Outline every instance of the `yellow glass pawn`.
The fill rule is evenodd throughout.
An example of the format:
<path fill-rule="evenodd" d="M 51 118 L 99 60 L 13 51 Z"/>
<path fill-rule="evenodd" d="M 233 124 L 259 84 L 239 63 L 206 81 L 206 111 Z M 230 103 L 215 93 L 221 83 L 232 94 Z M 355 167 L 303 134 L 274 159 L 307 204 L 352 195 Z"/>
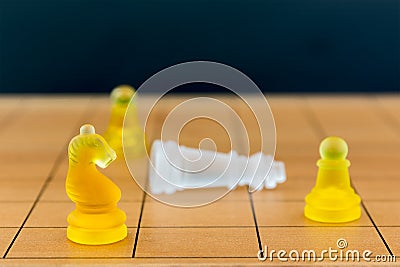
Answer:
<path fill-rule="evenodd" d="M 111 100 L 112 104 L 110 120 L 108 127 L 103 135 L 112 148 L 116 151 L 117 156 L 122 159 L 124 158 L 123 149 L 123 134 L 125 135 L 125 149 L 129 149 L 129 153 L 135 157 L 139 157 L 145 155 L 146 152 L 145 137 L 143 130 L 139 122 L 136 106 L 131 106 L 129 114 L 129 127 L 124 128 L 124 120 L 127 108 L 131 100 L 135 93 L 135 89 L 128 85 L 120 85 L 111 91 Z M 125 132 L 123 133 L 123 127 Z"/>
<path fill-rule="evenodd" d="M 317 166 L 319 167 L 316 184 L 312 191 L 305 197 L 306 205 L 304 211 L 305 217 L 318 222 L 337 223 L 349 222 L 360 218 L 361 214 L 360 201 L 360 197 L 356 194 L 351 186 L 348 170 L 350 163 L 346 158 L 348 153 L 348 147 L 345 141 L 338 137 L 328 137 L 321 142 L 320 147 L 320 151 L 321 159 L 317 161 Z"/>
<path fill-rule="evenodd" d="M 68 151 L 69 157 L 69 167 L 66 182 L 66 191 L 68 196 L 76 205 L 76 209 L 69 214 L 67 220 L 69 225 L 67 229 L 67 236 L 71 241 L 82 244 L 93 245 L 107 244 L 116 242 L 123 239 L 127 236 L 126 217 L 125 213 L 116 206 L 121 197 L 121 191 L 111 180 L 97 170 L 96 165 L 102 168 L 106 168 L 116 157 L 115 153 L 102 136 L 95 133 L 95 128 L 91 125 L 87 124 L 80 127 L 80 134 L 72 139 L 69 145 Z"/>

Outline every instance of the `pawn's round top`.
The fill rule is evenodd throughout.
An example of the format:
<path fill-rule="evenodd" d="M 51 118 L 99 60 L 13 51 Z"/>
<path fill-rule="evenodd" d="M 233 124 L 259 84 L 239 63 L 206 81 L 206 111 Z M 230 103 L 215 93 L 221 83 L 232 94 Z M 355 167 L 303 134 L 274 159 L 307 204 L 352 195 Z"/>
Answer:
<path fill-rule="evenodd" d="M 322 159 L 333 160 L 342 160 L 346 159 L 348 152 L 348 148 L 347 144 L 343 139 L 339 137 L 332 136 L 326 138 L 321 142 L 319 150 Z"/>
<path fill-rule="evenodd" d="M 87 134 L 95 134 L 95 129 L 93 125 L 89 124 L 83 124 L 85 125 L 81 126 L 80 130 L 80 134 L 82 135 Z"/>
<path fill-rule="evenodd" d="M 129 103 L 135 92 L 135 90 L 132 86 L 126 85 L 120 85 L 112 90 L 111 95 L 111 99 L 113 103 Z"/>

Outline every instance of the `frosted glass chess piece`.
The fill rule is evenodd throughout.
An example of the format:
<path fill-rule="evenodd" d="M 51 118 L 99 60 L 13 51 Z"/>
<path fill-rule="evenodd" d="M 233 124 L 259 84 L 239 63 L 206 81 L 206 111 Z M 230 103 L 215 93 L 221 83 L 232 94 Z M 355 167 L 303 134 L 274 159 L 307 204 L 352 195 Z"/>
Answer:
<path fill-rule="evenodd" d="M 135 93 L 135 89 L 128 85 L 120 85 L 112 90 L 110 97 L 112 104 L 110 120 L 108 127 L 103 135 L 106 140 L 116 153 L 119 159 L 124 159 L 124 154 L 123 147 L 130 152 L 131 157 L 141 157 L 146 155 L 146 143 L 144 131 L 140 125 L 135 101 L 130 105 L 128 125 L 123 126 L 126 112 L 131 101 Z M 123 145 L 123 135 L 125 136 Z"/>
<path fill-rule="evenodd" d="M 207 150 L 200 150 L 179 145 L 173 141 L 164 142 L 157 140 L 152 144 L 151 155 L 151 162 L 149 166 L 149 178 L 150 192 L 153 194 L 170 194 L 187 189 L 225 187 L 229 189 L 234 189 L 237 185 L 242 186 L 247 185 L 252 189 L 275 188 L 277 184 L 285 182 L 286 176 L 284 163 L 279 161 L 274 161 L 272 156 L 263 154 L 260 152 L 249 157 L 240 155 L 235 150 L 228 153 L 223 153 Z"/>
<path fill-rule="evenodd" d="M 361 215 L 361 198 L 355 191 L 351 184 L 349 172 L 350 161 L 347 160 L 348 146 L 344 139 L 338 137 L 332 136 L 324 139 L 321 143 L 319 148 L 321 159 L 318 160 L 317 164 L 319 168 L 317 176 L 316 184 L 312 190 L 305 198 L 306 204 L 304 211 L 305 217 L 315 221 L 329 223 L 341 223 L 353 221 L 359 219 Z"/>
<path fill-rule="evenodd" d="M 68 148 L 69 162 L 68 172 L 65 185 L 67 194 L 72 201 L 76 204 L 76 209 L 69 214 L 67 218 L 68 223 L 67 236 L 71 241 L 81 244 L 94 245 L 108 244 L 123 240 L 127 235 L 126 214 L 116 206 L 121 197 L 121 192 L 117 185 L 111 180 L 100 172 L 96 167 L 105 168 L 116 159 L 116 154 L 103 137 L 95 133 L 95 128 L 89 124 L 85 124 L 80 129 L 80 134 L 74 137 L 71 141 Z"/>

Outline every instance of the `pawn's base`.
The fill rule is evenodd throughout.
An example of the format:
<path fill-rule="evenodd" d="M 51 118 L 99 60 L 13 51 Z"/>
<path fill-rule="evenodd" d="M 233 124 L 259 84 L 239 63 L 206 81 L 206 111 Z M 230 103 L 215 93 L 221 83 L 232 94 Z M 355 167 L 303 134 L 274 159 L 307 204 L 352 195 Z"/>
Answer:
<path fill-rule="evenodd" d="M 123 225 L 114 228 L 102 229 L 90 229 L 75 227 L 70 225 L 67 229 L 67 235 L 68 239 L 76 243 L 88 245 L 98 245 L 109 244 L 117 242 L 124 239 L 127 235 L 127 227 L 124 223 Z"/>
<path fill-rule="evenodd" d="M 304 211 L 305 217 L 311 220 L 319 222 L 328 223 L 342 223 L 354 221 L 361 217 L 361 209 L 359 205 L 355 206 L 351 208 L 340 210 L 329 210 L 319 209 L 309 205 L 306 205 Z"/>

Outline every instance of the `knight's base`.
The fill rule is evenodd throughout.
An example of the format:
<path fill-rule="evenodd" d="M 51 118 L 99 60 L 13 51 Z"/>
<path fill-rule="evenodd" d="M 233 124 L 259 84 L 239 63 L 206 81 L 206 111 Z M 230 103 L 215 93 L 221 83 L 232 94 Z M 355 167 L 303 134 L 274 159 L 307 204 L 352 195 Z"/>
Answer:
<path fill-rule="evenodd" d="M 70 225 L 67 229 L 67 235 L 68 239 L 76 243 L 88 245 L 101 245 L 114 243 L 124 239 L 127 235 L 127 227 L 124 223 L 123 225 L 113 228 L 101 229 L 88 229 L 76 227 Z"/>

